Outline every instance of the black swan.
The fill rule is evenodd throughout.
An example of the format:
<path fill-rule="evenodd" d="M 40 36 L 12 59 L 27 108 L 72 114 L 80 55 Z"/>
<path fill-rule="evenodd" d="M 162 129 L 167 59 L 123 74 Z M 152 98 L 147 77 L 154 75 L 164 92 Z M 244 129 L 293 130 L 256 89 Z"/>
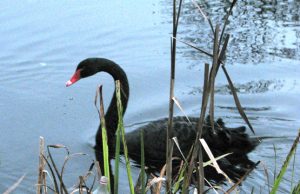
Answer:
<path fill-rule="evenodd" d="M 246 171 L 254 166 L 254 162 L 248 159 L 247 154 L 253 150 L 259 142 L 255 139 L 250 139 L 245 132 L 246 128 L 243 126 L 235 128 L 230 128 L 226 127 L 220 118 L 214 123 L 215 133 L 212 132 L 210 124 L 209 117 L 207 117 L 203 131 L 202 139 L 204 138 L 213 153 L 215 157 L 228 153 L 232 154 L 218 161 L 220 167 L 232 180 L 236 181 L 245 174 Z M 145 164 L 150 169 L 158 171 L 162 168 L 166 160 L 166 131 L 168 119 L 164 118 L 150 123 L 138 129 L 126 134 L 127 143 L 129 155 L 137 164 L 140 162 L 140 130 L 144 129 L 145 159 Z M 82 78 L 88 77 L 100 72 L 106 72 L 110 74 L 114 80 L 120 80 L 121 86 L 121 100 L 123 104 L 123 115 L 125 112 L 129 96 L 129 87 L 127 77 L 123 69 L 117 64 L 110 60 L 102 58 L 88 58 L 79 63 L 74 74 L 65 86 L 70 86 Z M 197 118 L 190 118 L 191 123 L 188 123 L 184 117 L 174 117 L 173 122 L 173 134 L 178 138 L 179 146 L 186 157 L 196 137 L 195 129 Z M 110 152 L 110 159 L 114 157 L 115 134 L 118 123 L 118 118 L 115 92 L 105 115 L 108 138 L 108 144 Z M 103 169 L 102 146 L 102 139 L 101 126 L 99 126 L 96 136 L 96 142 L 95 149 L 96 159 L 100 161 L 101 169 Z M 216 172 L 214 168 L 207 166 L 204 170 L 206 179 L 217 183 L 224 180 L 224 177 Z M 181 158 L 181 154 L 176 147 L 172 156 Z M 207 154 L 203 153 L 204 161 L 208 160 Z M 113 189 L 113 178 L 110 182 Z M 111 175 L 113 175 L 111 170 Z"/>

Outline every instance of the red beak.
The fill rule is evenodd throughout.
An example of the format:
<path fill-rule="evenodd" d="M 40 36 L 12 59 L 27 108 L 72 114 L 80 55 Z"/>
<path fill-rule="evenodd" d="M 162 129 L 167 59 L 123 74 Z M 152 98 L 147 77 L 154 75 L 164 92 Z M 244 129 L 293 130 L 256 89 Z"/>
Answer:
<path fill-rule="evenodd" d="M 66 87 L 67 87 L 73 84 L 79 80 L 81 79 L 80 74 L 80 70 L 77 70 L 71 78 L 70 80 L 66 82 Z"/>

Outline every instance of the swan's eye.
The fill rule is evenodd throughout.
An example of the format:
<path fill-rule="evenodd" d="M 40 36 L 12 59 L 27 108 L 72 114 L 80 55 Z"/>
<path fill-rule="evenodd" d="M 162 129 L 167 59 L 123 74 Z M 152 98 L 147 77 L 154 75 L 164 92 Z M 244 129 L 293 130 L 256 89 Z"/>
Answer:
<path fill-rule="evenodd" d="M 90 70 L 88 69 L 90 68 L 83 67 L 77 70 L 78 71 L 80 72 L 80 77 L 83 78 L 87 77 L 92 75 Z"/>

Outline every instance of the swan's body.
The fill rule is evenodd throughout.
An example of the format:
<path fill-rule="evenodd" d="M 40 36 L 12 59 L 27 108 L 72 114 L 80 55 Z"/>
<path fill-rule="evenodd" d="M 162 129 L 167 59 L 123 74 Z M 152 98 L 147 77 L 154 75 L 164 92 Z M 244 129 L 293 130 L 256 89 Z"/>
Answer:
<path fill-rule="evenodd" d="M 250 139 L 245 132 L 245 127 L 231 128 L 226 127 L 220 118 L 215 124 L 215 133 L 212 132 L 208 117 L 203 130 L 202 138 L 204 138 L 215 156 L 219 156 L 228 153 L 234 153 L 218 161 L 221 168 L 231 179 L 236 180 L 240 178 L 254 163 L 248 159 L 247 154 L 255 148 L 257 141 Z M 140 130 L 144 129 L 145 159 L 145 164 L 151 169 L 159 171 L 165 163 L 166 159 L 166 137 L 167 119 L 162 119 L 152 122 L 136 130 L 126 134 L 126 138 L 129 155 L 132 159 L 138 163 L 140 162 Z M 83 61 L 79 64 L 73 77 L 67 82 L 67 86 L 71 85 L 80 79 L 90 76 L 102 71 L 109 73 L 115 80 L 120 80 L 121 86 L 121 97 L 124 113 L 126 109 L 129 95 L 129 87 L 127 77 L 125 73 L 121 67 L 115 63 L 107 59 L 99 58 L 90 58 Z M 184 117 L 175 117 L 173 120 L 173 135 L 177 137 L 181 149 L 186 157 L 196 137 L 195 129 L 197 118 L 189 118 L 192 123 L 188 123 Z M 108 144 L 110 151 L 110 158 L 114 156 L 115 134 L 118 123 L 118 118 L 115 93 L 105 116 L 108 139 Z M 101 127 L 100 125 L 96 135 L 95 155 L 100 164 L 103 168 L 102 147 L 102 138 Z M 221 174 L 219 176 L 213 168 L 209 167 L 205 169 L 205 177 L 209 180 L 217 182 L 224 180 Z M 172 156 L 181 158 L 181 155 L 176 147 Z M 204 153 L 204 161 L 208 161 L 208 157 Z"/>
<path fill-rule="evenodd" d="M 204 128 L 202 130 L 202 135 L 215 157 L 223 155 L 227 153 L 232 153 L 232 154 L 218 161 L 223 171 L 233 180 L 237 180 L 250 168 L 255 164 L 252 161 L 248 159 L 247 154 L 254 149 L 257 144 L 256 139 L 249 139 L 247 134 L 245 134 L 245 127 L 229 128 L 226 127 L 221 119 L 215 122 L 215 132 L 214 134 L 210 125 L 209 117 L 207 117 Z M 144 136 L 145 164 L 152 170 L 161 169 L 166 161 L 166 133 L 168 122 L 168 118 L 152 121 L 148 124 L 128 133 L 125 135 L 130 157 L 139 164 L 141 159 L 140 154 L 140 130 L 144 130 Z M 174 123 L 173 128 L 173 136 L 177 138 L 181 150 L 186 157 L 196 137 L 196 126 L 199 118 L 189 117 L 190 124 L 185 117 L 174 117 L 173 120 Z M 224 180 L 223 175 L 217 175 L 217 172 L 211 167 L 204 167 L 206 180 L 211 180 L 217 182 Z M 173 153 L 173 157 L 182 158 L 179 150 L 175 146 Z M 204 156 L 203 161 L 208 161 L 209 159 L 205 153 Z M 174 159 L 175 165 L 180 163 Z"/>

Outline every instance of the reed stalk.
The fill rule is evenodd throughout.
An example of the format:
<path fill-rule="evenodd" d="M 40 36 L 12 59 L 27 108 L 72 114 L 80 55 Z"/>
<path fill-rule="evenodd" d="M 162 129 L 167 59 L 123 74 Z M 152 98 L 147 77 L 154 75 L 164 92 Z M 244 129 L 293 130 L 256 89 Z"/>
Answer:
<path fill-rule="evenodd" d="M 209 111 L 211 119 L 210 120 L 212 129 L 214 132 L 214 92 L 215 78 L 218 72 L 220 65 L 223 64 L 222 67 L 227 79 L 233 95 L 235 103 L 240 114 L 254 134 L 254 131 L 247 117 L 242 108 L 234 88 L 231 80 L 228 74 L 224 65 L 224 62 L 226 50 L 230 35 L 226 35 L 224 41 L 223 40 L 228 19 L 237 0 L 234 0 L 231 5 L 230 9 L 225 18 L 223 28 L 219 36 L 220 28 L 218 23 L 214 29 L 212 22 L 205 12 L 200 7 L 197 2 L 193 1 L 196 6 L 199 10 L 202 15 L 209 24 L 214 35 L 213 42 L 213 53 L 211 54 L 208 52 L 194 46 L 188 43 L 180 41 L 194 48 L 200 52 L 212 57 L 212 66 L 208 72 L 208 65 L 205 66 L 209 75 L 205 75 L 204 81 L 205 83 L 203 88 L 202 105 L 201 109 L 199 122 L 197 124 L 197 131 L 198 131 L 196 140 L 191 150 L 191 154 L 189 158 L 189 163 L 187 173 L 184 177 L 183 193 L 188 193 L 188 187 L 190 183 L 190 179 L 193 172 L 195 158 L 199 157 L 199 163 L 201 163 L 201 155 L 198 154 L 202 152 L 201 147 L 197 141 L 201 136 L 201 129 L 202 129 L 205 116 L 206 109 L 208 102 L 208 98 L 210 101 L 210 106 Z M 203 193 L 203 182 L 199 179 L 197 189 L 198 193 Z M 220 46 L 223 41 L 223 46 L 220 53 Z M 200 171 L 198 171 L 198 179 L 200 176 Z M 201 164 L 199 170 L 201 169 Z"/>
<path fill-rule="evenodd" d="M 205 115 L 208 98 L 208 88 L 209 70 L 209 64 L 206 63 L 205 65 L 204 76 L 204 80 L 203 89 L 204 87 L 202 98 L 202 102 L 199 120 L 197 124 L 197 128 L 196 129 L 198 134 L 198 138 L 202 136 L 202 130 L 204 122 Z M 203 193 L 204 191 L 204 170 L 203 161 L 202 148 L 203 147 L 199 146 L 199 152 L 198 159 L 199 167 L 197 173 L 198 180 L 197 185 L 198 190 L 197 188 L 198 193 Z"/>
<path fill-rule="evenodd" d="M 209 84 L 210 90 L 210 106 L 209 106 L 210 122 L 213 132 L 215 131 L 214 128 L 214 94 L 215 80 L 217 72 L 218 69 L 217 69 L 219 53 L 219 44 L 218 39 L 219 41 L 219 35 L 220 27 L 217 23 L 215 30 L 214 36 L 213 51 L 213 55 L 212 68 L 210 72 L 210 81 L 209 79 L 210 86 Z"/>
<path fill-rule="evenodd" d="M 38 179 L 36 191 L 37 194 L 42 194 L 44 190 L 44 193 L 47 193 L 46 180 L 45 174 L 44 172 L 46 163 L 43 156 L 45 155 L 45 149 L 44 151 L 45 143 L 44 138 L 42 137 L 40 137 L 39 146 L 39 160 L 38 175 Z"/>
<path fill-rule="evenodd" d="M 198 122 L 197 125 L 197 132 L 196 139 L 194 143 L 194 145 L 191 149 L 191 154 L 189 158 L 189 163 L 187 173 L 184 179 L 183 189 L 183 193 L 187 193 L 193 171 L 195 167 L 194 162 L 196 158 L 201 159 L 202 159 L 202 156 L 199 156 L 200 151 L 202 154 L 202 149 L 200 144 L 198 141 L 200 138 L 202 134 L 202 130 L 204 122 L 206 109 L 208 104 L 208 100 L 210 96 L 211 97 L 210 102 L 210 112 L 212 118 L 210 119 L 212 123 L 211 122 L 212 129 L 214 132 L 214 127 L 213 129 L 214 123 L 213 115 L 214 97 L 214 87 L 215 79 L 217 72 L 218 58 L 219 54 L 218 47 L 218 43 L 219 25 L 217 25 L 216 28 L 214 36 L 214 45 L 212 66 L 209 72 L 208 69 L 208 65 L 205 65 L 204 90 L 204 92 L 202 98 L 200 117 Z M 204 181 L 199 179 L 198 183 L 198 187 L 197 192 L 202 194 L 204 186 L 203 185 Z M 198 170 L 198 177 L 201 177 L 200 173 Z M 202 164 L 203 162 L 198 161 Z"/>
<path fill-rule="evenodd" d="M 176 3 L 177 4 L 176 0 L 173 0 L 173 31 L 172 33 L 174 38 L 171 38 L 171 64 L 170 83 L 170 87 L 169 108 L 169 115 L 167 131 L 166 140 L 166 179 L 167 177 L 166 186 L 166 193 L 171 194 L 172 178 L 172 159 L 171 148 L 170 143 L 171 145 L 173 135 L 172 134 L 173 115 L 174 103 L 173 99 L 174 95 L 175 74 L 176 53 L 176 39 L 178 26 L 180 15 L 182 4 L 182 0 L 179 0 L 178 11 Z"/>

